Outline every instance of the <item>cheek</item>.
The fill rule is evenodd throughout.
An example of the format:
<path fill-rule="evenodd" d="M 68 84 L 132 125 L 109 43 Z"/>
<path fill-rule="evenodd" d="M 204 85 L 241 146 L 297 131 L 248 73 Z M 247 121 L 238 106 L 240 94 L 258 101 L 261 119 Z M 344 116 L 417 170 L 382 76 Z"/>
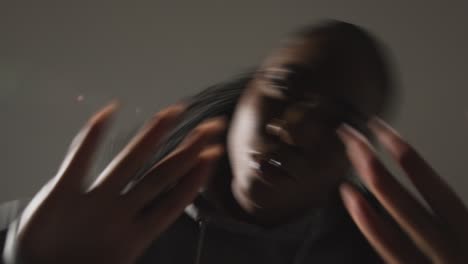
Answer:
<path fill-rule="evenodd" d="M 314 146 L 308 146 L 310 147 L 305 155 L 305 160 L 293 162 L 293 169 L 299 170 L 297 172 L 305 186 L 312 186 L 312 188 L 318 188 L 317 190 L 324 190 L 331 188 L 347 174 L 350 168 L 349 163 L 345 154 L 344 149 L 340 141 L 334 140 L 330 140 L 328 141 L 324 141 L 323 144 L 318 144 Z"/>
<path fill-rule="evenodd" d="M 246 149 L 242 149 L 249 146 L 255 145 L 256 141 L 262 137 L 263 137 L 265 124 L 268 119 L 274 114 L 273 108 L 269 107 L 258 93 L 257 89 L 249 88 L 242 96 L 235 110 L 228 133 L 228 146 L 233 152 L 237 152 L 236 149 L 241 149 L 244 151 L 249 151 Z"/>
<path fill-rule="evenodd" d="M 331 166 L 325 167 L 320 170 L 312 171 L 307 172 L 309 173 L 304 174 L 300 185 L 297 186 L 298 189 L 295 191 L 296 199 L 306 204 L 314 205 L 319 206 L 329 201 L 330 197 L 335 195 L 340 182 L 344 179 L 347 174 L 349 170 L 347 165 L 343 162 L 339 162 Z"/>
<path fill-rule="evenodd" d="M 249 139 L 253 137 L 258 129 L 259 120 L 253 108 L 248 105 L 243 105 L 242 107 L 238 107 L 233 116 L 230 127 L 228 133 L 228 139 L 229 147 L 233 148 L 237 148 L 241 145 L 245 145 Z"/>
<path fill-rule="evenodd" d="M 246 104 L 242 104 L 242 107 L 237 109 L 233 116 L 227 137 L 227 150 L 234 178 L 238 178 L 245 174 L 248 169 L 248 154 L 250 150 L 251 144 L 255 139 L 258 125 L 258 121 L 252 108 Z"/>

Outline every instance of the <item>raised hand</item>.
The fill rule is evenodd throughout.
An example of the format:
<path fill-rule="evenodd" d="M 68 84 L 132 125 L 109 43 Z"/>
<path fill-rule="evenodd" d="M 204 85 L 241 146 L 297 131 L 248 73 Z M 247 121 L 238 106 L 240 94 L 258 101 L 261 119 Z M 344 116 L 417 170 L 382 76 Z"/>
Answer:
<path fill-rule="evenodd" d="M 146 175 L 130 188 L 126 188 L 139 169 L 155 151 L 155 147 L 174 125 L 185 108 L 179 105 L 170 107 L 155 115 L 115 158 L 110 163 L 91 185 L 85 186 L 85 180 L 93 161 L 93 156 L 102 137 L 110 118 L 117 107 L 117 103 L 111 103 L 92 117 L 73 141 L 65 158 L 57 174 L 33 199 L 21 216 L 15 237 L 14 249 L 10 249 L 8 258 L 16 260 L 20 263 L 133 263 L 156 238 L 182 213 L 184 208 L 192 201 L 215 167 L 216 161 L 223 151 L 222 145 L 217 143 L 220 134 L 225 128 L 225 121 L 220 118 L 210 120 L 201 124 L 183 141 L 179 147 L 150 169 Z"/>
<path fill-rule="evenodd" d="M 444 181 L 400 135 L 381 120 L 375 118 L 370 121 L 369 126 L 380 142 L 400 166 L 430 207 L 429 211 L 415 199 L 394 177 L 378 159 L 373 148 L 367 139 L 356 130 L 344 124 L 337 132 L 346 146 L 348 157 L 362 180 L 393 219 L 386 218 L 377 212 L 362 195 L 350 183 L 343 183 L 340 188 L 342 198 L 346 207 L 356 224 L 370 243 L 387 263 L 468 263 L 468 211 L 462 202 Z"/>

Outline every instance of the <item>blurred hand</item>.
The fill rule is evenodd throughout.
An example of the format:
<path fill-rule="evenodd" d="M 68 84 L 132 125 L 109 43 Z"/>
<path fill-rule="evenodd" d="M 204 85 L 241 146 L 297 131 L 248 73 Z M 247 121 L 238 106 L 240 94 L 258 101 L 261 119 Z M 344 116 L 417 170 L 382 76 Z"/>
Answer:
<path fill-rule="evenodd" d="M 73 141 L 67 154 L 57 174 L 33 199 L 22 214 L 15 240 L 16 248 L 14 253 L 21 263 L 133 263 L 156 238 L 172 223 L 177 219 L 187 205 L 197 196 L 199 188 L 203 185 L 214 168 L 217 159 L 223 152 L 222 145 L 214 143 L 225 128 L 225 121 L 219 118 L 208 121 L 200 125 L 184 140 L 179 147 L 150 169 L 148 173 L 127 191 L 123 191 L 144 163 L 155 151 L 155 147 L 174 125 L 184 109 L 182 106 L 172 106 L 155 115 L 114 159 L 90 186 L 85 186 L 85 179 L 93 162 L 93 157 L 110 117 L 117 107 L 117 103 L 112 103 L 91 118 Z"/>
<path fill-rule="evenodd" d="M 450 188 L 410 145 L 403 140 L 396 132 L 381 120 L 375 118 L 369 122 L 369 126 L 380 142 L 403 170 L 430 207 L 430 211 L 420 204 L 393 176 L 378 159 L 372 147 L 362 134 L 349 126 L 343 125 L 337 132 L 346 146 L 348 156 L 362 180 L 384 208 L 394 220 L 382 217 L 350 183 L 343 183 L 340 188 L 342 198 L 347 209 L 353 219 L 366 238 L 387 263 L 468 263 L 467 251 L 468 239 L 468 211 L 462 202 Z"/>

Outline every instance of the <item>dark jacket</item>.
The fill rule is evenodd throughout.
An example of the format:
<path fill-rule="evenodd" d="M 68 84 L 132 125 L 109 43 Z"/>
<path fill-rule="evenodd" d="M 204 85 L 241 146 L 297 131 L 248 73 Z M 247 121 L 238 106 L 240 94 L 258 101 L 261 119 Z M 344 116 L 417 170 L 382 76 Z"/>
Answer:
<path fill-rule="evenodd" d="M 206 201 L 199 197 L 193 204 L 186 208 L 186 212 L 148 248 L 137 263 L 145 264 L 154 263 L 163 264 L 167 263 L 194 264 L 202 263 L 207 264 L 221 263 L 225 264 L 244 263 L 263 263 L 274 264 L 285 263 L 292 264 L 315 263 L 378 263 L 382 262 L 354 224 L 342 206 L 332 209 L 318 210 L 294 222 L 275 228 L 268 229 L 244 223 L 216 214 L 216 210 L 211 209 Z M 0 233 L 0 248 L 8 250 L 5 240 L 8 232 L 15 232 L 11 226 L 9 231 L 6 225 L 15 219 L 24 207 L 24 203 L 17 201 L 2 205 L 0 209 L 0 220 L 3 227 Z"/>

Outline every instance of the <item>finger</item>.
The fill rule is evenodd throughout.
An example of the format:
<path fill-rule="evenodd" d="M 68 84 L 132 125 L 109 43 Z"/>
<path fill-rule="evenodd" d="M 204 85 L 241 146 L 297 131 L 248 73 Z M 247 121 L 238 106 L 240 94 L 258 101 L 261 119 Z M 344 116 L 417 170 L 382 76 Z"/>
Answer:
<path fill-rule="evenodd" d="M 170 107 L 158 113 L 148 122 L 143 127 L 119 153 L 102 172 L 90 188 L 90 191 L 98 192 L 100 190 L 106 193 L 111 193 L 117 196 L 123 188 L 144 164 L 149 157 L 154 153 L 155 148 L 160 142 L 165 134 L 175 125 L 178 118 L 183 112 L 185 107 L 179 104 Z"/>
<path fill-rule="evenodd" d="M 446 242 L 446 238 L 439 228 L 432 215 L 402 186 L 399 183 L 388 171 L 379 160 L 368 141 L 356 130 L 347 125 L 342 125 L 338 132 L 339 136 L 345 144 L 348 156 L 357 171 L 370 190 L 400 226 L 423 252 L 433 260 L 441 260 L 446 259 L 445 253 L 449 252 Z"/>
<path fill-rule="evenodd" d="M 375 210 L 355 187 L 348 183 L 343 183 L 340 187 L 340 191 L 345 207 L 358 227 L 369 242 L 386 263 L 430 263 L 419 250 L 403 232 L 395 224 L 379 215 Z"/>
<path fill-rule="evenodd" d="M 186 175 L 182 178 L 180 182 L 155 205 L 147 210 L 143 217 L 139 219 L 137 223 L 143 235 L 152 240 L 156 237 L 180 216 L 186 206 L 192 202 L 198 194 L 200 189 L 207 181 L 210 176 L 214 171 L 216 167 L 216 162 L 223 153 L 224 151 L 222 145 L 216 145 L 201 152 L 199 163 Z"/>
<path fill-rule="evenodd" d="M 95 154 L 98 147 L 98 144 L 102 137 L 113 114 L 118 107 L 119 103 L 117 101 L 113 101 L 93 115 L 84 127 L 73 140 L 66 156 L 60 167 L 56 177 L 59 178 L 57 184 L 68 190 L 73 189 L 78 190 L 82 188 L 83 180 L 87 175 L 90 169 Z"/>
<path fill-rule="evenodd" d="M 370 128 L 390 154 L 400 165 L 413 184 L 427 202 L 433 211 L 443 222 L 448 227 L 452 227 L 457 230 L 454 233 L 468 240 L 468 211 L 461 200 L 451 189 L 448 185 L 406 141 L 393 129 L 383 121 L 377 118 L 373 118 L 369 123 Z"/>
<path fill-rule="evenodd" d="M 216 118 L 199 125 L 184 141 L 181 146 L 155 165 L 148 173 L 127 192 L 125 199 L 129 202 L 131 207 L 138 208 L 144 207 L 149 202 L 155 198 L 159 193 L 165 191 L 176 183 L 182 176 L 187 174 L 199 161 L 199 156 L 202 151 L 208 147 L 211 147 L 213 143 L 220 143 L 220 135 L 226 130 L 226 121 L 221 118 Z"/>

